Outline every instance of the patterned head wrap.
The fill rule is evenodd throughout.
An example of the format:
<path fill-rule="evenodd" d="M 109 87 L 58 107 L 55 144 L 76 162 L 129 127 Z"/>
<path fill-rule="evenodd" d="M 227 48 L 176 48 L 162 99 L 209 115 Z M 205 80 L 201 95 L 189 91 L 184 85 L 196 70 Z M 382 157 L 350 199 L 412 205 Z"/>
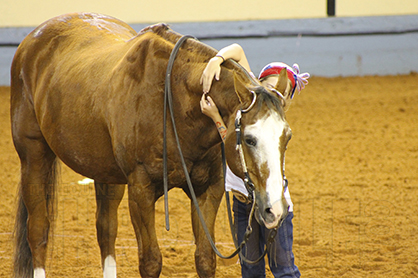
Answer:
<path fill-rule="evenodd" d="M 300 73 L 300 70 L 298 64 L 295 64 L 291 67 L 284 63 L 280 62 L 274 62 L 270 63 L 263 68 L 260 73 L 258 79 L 261 80 L 271 75 L 279 75 L 282 69 L 286 69 L 288 77 L 291 82 L 292 86 L 291 93 L 291 98 L 293 98 L 294 93 L 297 87 L 299 93 L 308 83 L 308 79 L 311 75 L 308 73 Z"/>

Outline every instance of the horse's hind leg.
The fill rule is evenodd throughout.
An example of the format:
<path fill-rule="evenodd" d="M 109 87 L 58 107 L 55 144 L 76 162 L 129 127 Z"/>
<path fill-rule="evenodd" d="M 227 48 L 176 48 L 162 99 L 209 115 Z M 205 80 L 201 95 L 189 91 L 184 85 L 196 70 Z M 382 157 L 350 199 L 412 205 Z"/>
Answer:
<path fill-rule="evenodd" d="M 13 140 L 21 162 L 21 178 L 19 192 L 19 203 L 15 226 L 15 235 L 14 273 L 15 277 L 45 277 L 45 264 L 47 249 L 48 236 L 54 201 L 56 156 L 47 144 L 41 132 L 34 114 L 33 109 L 26 100 L 21 99 L 22 93 L 17 93 L 12 91 L 11 114 Z"/>
<path fill-rule="evenodd" d="M 103 278 L 116 278 L 116 263 L 115 244 L 118 224 L 117 211 L 124 194 L 125 186 L 124 184 L 101 184 L 95 182 L 96 200 L 97 205 L 96 220 L 97 237 L 101 252 L 101 256 L 103 271 Z"/>

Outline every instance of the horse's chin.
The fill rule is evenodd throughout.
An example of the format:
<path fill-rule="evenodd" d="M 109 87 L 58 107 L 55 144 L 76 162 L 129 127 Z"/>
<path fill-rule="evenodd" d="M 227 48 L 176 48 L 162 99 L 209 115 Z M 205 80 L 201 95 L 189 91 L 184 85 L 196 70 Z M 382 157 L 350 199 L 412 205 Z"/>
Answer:
<path fill-rule="evenodd" d="M 272 229 L 278 227 L 280 223 L 280 219 L 281 219 L 280 217 L 278 218 L 273 222 L 270 223 L 266 223 L 264 220 L 264 224 L 267 229 Z"/>

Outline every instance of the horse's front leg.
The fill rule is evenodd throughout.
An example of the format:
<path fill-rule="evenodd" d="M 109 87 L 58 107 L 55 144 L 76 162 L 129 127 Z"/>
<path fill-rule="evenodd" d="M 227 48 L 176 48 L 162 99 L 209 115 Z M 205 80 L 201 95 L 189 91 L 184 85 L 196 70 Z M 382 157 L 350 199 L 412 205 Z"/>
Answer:
<path fill-rule="evenodd" d="M 124 184 L 101 184 L 95 182 L 96 200 L 97 205 L 96 218 L 96 223 L 97 237 L 101 253 L 101 259 L 103 271 L 103 278 L 116 278 L 116 263 L 115 244 L 118 224 L 117 211 L 124 194 L 125 186 Z"/>
<path fill-rule="evenodd" d="M 142 277 L 151 277 L 149 278 L 159 277 L 162 267 L 162 256 L 158 244 L 155 228 L 155 202 L 156 198 L 155 193 L 155 187 L 151 182 L 147 174 L 143 168 L 138 166 L 135 172 L 129 176 L 128 190 L 129 198 L 129 205 L 131 220 L 137 238 L 139 262 L 139 270 Z"/>
<path fill-rule="evenodd" d="M 216 257 L 208 240 L 201 224 L 200 220 L 193 202 L 192 201 L 191 209 L 193 230 L 195 238 L 196 249 L 195 254 L 195 263 L 197 272 L 200 277 L 214 277 L 216 269 Z M 206 224 L 214 241 L 214 229 L 217 212 L 224 192 L 222 184 L 217 184 L 209 187 L 206 191 L 197 198 L 199 206 Z"/>

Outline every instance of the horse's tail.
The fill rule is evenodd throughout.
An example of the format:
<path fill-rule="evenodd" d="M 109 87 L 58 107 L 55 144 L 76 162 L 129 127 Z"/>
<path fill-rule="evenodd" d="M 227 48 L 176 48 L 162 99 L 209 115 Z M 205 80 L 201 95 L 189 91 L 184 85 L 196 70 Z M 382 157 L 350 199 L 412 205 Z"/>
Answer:
<path fill-rule="evenodd" d="M 13 237 L 14 235 L 14 270 L 13 268 L 14 277 L 32 278 L 34 273 L 31 250 L 27 238 L 27 228 L 28 212 L 23 199 L 22 182 L 19 185 L 17 210 L 15 223 Z M 54 226 L 54 218 L 56 203 L 57 179 L 57 169 L 58 163 L 56 159 L 50 169 L 48 175 L 48 181 L 45 185 L 45 188 L 47 204 L 48 218 L 50 223 L 49 235 L 52 235 Z"/>
<path fill-rule="evenodd" d="M 22 197 L 21 186 L 19 186 L 18 201 L 18 205 L 15 223 L 14 232 L 14 243 L 15 248 L 14 253 L 14 277 L 32 277 L 33 273 L 32 255 L 29 246 L 27 239 L 27 223 L 28 213 Z"/>

